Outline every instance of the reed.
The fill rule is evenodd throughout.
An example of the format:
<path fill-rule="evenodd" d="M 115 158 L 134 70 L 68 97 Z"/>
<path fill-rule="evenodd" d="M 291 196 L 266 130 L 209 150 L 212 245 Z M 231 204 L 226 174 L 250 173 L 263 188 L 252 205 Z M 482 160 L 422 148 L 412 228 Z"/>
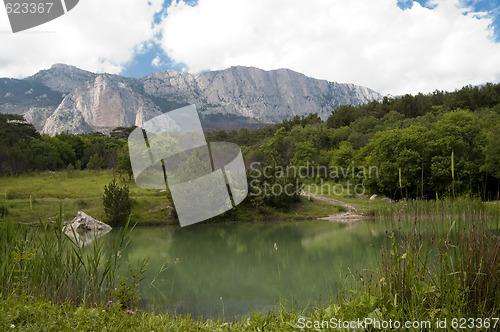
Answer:
<path fill-rule="evenodd" d="M 68 301 L 76 305 L 88 303 L 97 304 L 110 299 L 113 291 L 116 286 L 117 272 L 120 265 L 120 254 L 127 246 L 132 228 L 128 224 L 117 232 L 95 240 L 89 246 L 84 246 L 80 243 L 67 237 L 62 231 L 63 225 L 62 210 L 54 223 L 40 223 L 36 225 L 30 225 L 20 224 L 7 217 L 2 218 L 0 225 L 0 282 L 3 286 L 0 292 L 7 296 L 13 296 L 34 297 L 39 299 L 61 303 Z"/>
<path fill-rule="evenodd" d="M 451 198 L 444 198 L 433 200 L 402 200 L 388 206 L 381 207 L 377 212 L 378 217 L 386 218 L 386 217 L 398 220 L 444 220 L 452 218 L 465 219 L 480 219 L 484 218 L 486 211 L 484 204 L 479 198 L 464 197 L 460 197 L 455 199 Z"/>
<path fill-rule="evenodd" d="M 368 315 L 376 309 L 384 313 L 384 318 L 404 320 L 446 318 L 450 320 L 454 317 L 497 317 L 500 312 L 500 237 L 491 230 L 485 218 L 475 218 L 467 221 L 448 219 L 442 223 L 414 221 L 398 221 L 394 223 L 394 231 L 389 233 L 389 243 L 382 251 L 382 258 L 377 269 L 362 277 L 371 282 L 362 283 L 357 295 L 373 296 L 373 301 L 370 311 L 366 312 L 359 306 L 352 307 L 353 303 L 352 299 L 348 304 L 358 315 Z M 466 205 L 461 207 L 449 207 L 449 212 L 470 212 L 474 206 Z"/>

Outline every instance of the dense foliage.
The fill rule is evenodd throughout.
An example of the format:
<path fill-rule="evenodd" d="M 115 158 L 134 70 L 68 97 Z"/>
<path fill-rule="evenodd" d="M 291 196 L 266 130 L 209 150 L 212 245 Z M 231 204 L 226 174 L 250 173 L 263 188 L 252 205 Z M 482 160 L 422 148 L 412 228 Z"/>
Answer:
<path fill-rule="evenodd" d="M 267 163 L 277 163 L 290 167 L 307 167 L 311 170 L 305 173 L 316 181 L 321 178 L 338 182 L 352 181 L 362 183 L 369 193 L 384 194 L 397 199 L 402 197 L 427 198 L 457 195 L 471 195 L 489 199 L 497 198 L 500 181 L 500 85 L 487 84 L 481 87 L 468 86 L 454 92 L 437 91 L 431 94 L 406 95 L 398 98 L 385 98 L 380 102 L 373 102 L 356 107 L 348 105 L 338 107 L 324 123 L 316 114 L 297 116 L 278 125 L 254 130 L 220 131 L 212 135 L 212 140 L 227 140 L 242 145 L 248 167 L 254 162 Z M 375 169 L 371 177 L 363 172 L 369 169 Z"/>
<path fill-rule="evenodd" d="M 266 167 L 293 167 L 307 170 L 300 180 L 317 181 L 321 178 L 338 182 L 362 183 L 369 193 L 384 194 L 397 199 L 403 197 L 432 198 L 455 194 L 480 196 L 484 199 L 496 198 L 500 184 L 500 84 L 488 84 L 480 87 L 468 86 L 454 92 L 437 91 L 430 94 L 406 95 L 396 98 L 385 97 L 382 101 L 356 106 L 339 106 L 324 122 L 315 114 L 295 117 L 280 124 L 257 129 L 223 130 L 206 130 L 210 141 L 231 141 L 241 146 L 249 172 Z M 82 135 L 59 134 L 53 137 L 41 135 L 18 115 L 0 115 L 0 174 L 16 174 L 33 171 L 65 169 L 89 169 L 116 168 L 130 177 L 132 174 L 125 140 L 132 128 L 117 128 L 109 136 L 97 133 Z M 254 195 L 252 202 L 255 206 L 268 205 L 285 208 L 295 199 L 287 197 L 270 197 Z M 257 179 L 257 185 L 298 185 L 297 177 L 284 173 L 277 179 Z M 366 169 L 375 169 L 373 177 L 363 173 Z"/>
<path fill-rule="evenodd" d="M 500 180 L 500 86 L 490 84 L 483 87 L 467 87 L 457 92 L 389 98 L 357 107 L 341 106 L 324 122 L 316 114 L 290 119 L 278 125 L 257 129 L 242 129 L 235 131 L 208 131 L 210 141 L 233 141 L 241 146 L 249 172 L 249 180 L 258 182 L 251 190 L 262 189 L 263 194 L 251 195 L 248 202 L 258 208 L 272 206 L 285 209 L 296 199 L 297 193 L 266 196 L 264 188 L 275 186 L 300 188 L 302 181 L 312 183 L 325 179 L 341 183 L 349 180 L 363 183 L 373 193 L 382 193 L 395 197 L 440 197 L 436 201 L 410 200 L 390 205 L 388 214 L 399 220 L 388 231 L 390 242 L 384 249 L 378 268 L 352 277 L 352 288 L 347 281 L 348 294 L 340 294 L 338 303 L 297 313 L 280 310 L 266 314 L 259 313 L 232 323 L 140 312 L 135 307 L 137 283 L 145 268 L 146 260 L 132 273 L 129 282 L 120 283 L 116 273 L 128 234 L 126 226 L 116 239 L 95 242 L 88 248 L 83 248 L 62 235 L 62 211 L 55 223 L 55 227 L 43 224 L 44 233 L 32 226 L 19 224 L 10 219 L 14 209 L 3 207 L 0 213 L 0 281 L 3 286 L 0 292 L 1 329 L 153 330 L 173 329 L 226 330 L 295 330 L 302 327 L 298 322 L 327 321 L 334 317 L 344 321 L 367 317 L 385 321 L 428 320 L 433 322 L 468 317 L 499 317 L 500 283 L 498 225 L 495 234 L 481 217 L 485 215 L 482 201 L 475 199 L 441 199 L 442 196 L 467 195 L 488 199 L 497 197 Z M 0 171 L 2 175 L 70 168 L 118 168 L 130 175 L 130 164 L 127 157 L 126 140 L 130 128 L 119 128 L 109 136 L 99 134 L 43 136 L 17 115 L 0 115 Z M 328 172 L 307 172 L 305 177 L 286 171 L 291 167 L 313 170 L 324 166 Z M 363 168 L 378 167 L 377 177 L 358 176 Z M 16 192 L 6 192 L 6 197 L 15 197 Z M 438 330 L 433 324 L 428 330 Z M 434 213 L 437 219 L 428 219 Z"/>
<path fill-rule="evenodd" d="M 62 133 L 53 137 L 46 135 L 40 135 L 31 124 L 27 123 L 21 115 L 0 114 L 0 174 L 10 175 L 34 171 L 69 169 L 90 169 L 94 170 L 118 167 L 121 156 L 129 152 L 125 150 L 128 128 L 116 128 L 109 136 L 98 133 L 82 135 L 73 135 Z"/>

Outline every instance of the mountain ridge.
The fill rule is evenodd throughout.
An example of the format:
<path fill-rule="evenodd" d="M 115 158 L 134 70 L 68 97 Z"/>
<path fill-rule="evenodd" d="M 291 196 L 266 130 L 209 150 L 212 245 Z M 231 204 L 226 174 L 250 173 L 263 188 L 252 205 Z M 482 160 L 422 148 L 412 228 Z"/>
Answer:
<path fill-rule="evenodd" d="M 162 113 L 191 104 L 196 105 L 204 127 L 227 128 L 249 127 L 277 123 L 295 116 L 316 113 L 324 120 L 338 106 L 348 104 L 356 105 L 382 99 L 381 95 L 370 89 L 356 85 L 319 80 L 285 68 L 267 71 L 252 67 L 236 66 L 221 70 L 193 74 L 171 70 L 161 71 L 138 78 L 109 74 L 97 74 L 64 64 L 55 64 L 50 69 L 44 70 L 22 80 L 0 78 L 0 112 L 22 114 L 45 134 L 54 135 L 61 132 L 84 133 L 91 131 L 109 132 L 113 127 L 138 125 Z M 46 100 L 44 104 L 39 99 L 44 95 Z M 219 119 L 231 119 L 222 123 Z"/>

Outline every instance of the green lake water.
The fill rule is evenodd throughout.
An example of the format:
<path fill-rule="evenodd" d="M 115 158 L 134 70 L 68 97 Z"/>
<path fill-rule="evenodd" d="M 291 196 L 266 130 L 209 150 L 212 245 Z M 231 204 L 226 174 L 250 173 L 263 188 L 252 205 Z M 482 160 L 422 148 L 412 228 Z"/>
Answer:
<path fill-rule="evenodd" d="M 133 263 L 140 262 L 145 257 L 149 257 L 149 266 L 140 290 L 142 299 L 141 306 L 147 310 L 216 318 L 223 317 L 230 319 L 248 316 L 253 312 L 266 312 L 276 308 L 280 303 L 291 309 L 302 309 L 328 303 L 333 300 L 343 285 L 359 277 L 359 273 L 376 265 L 382 245 L 387 240 L 386 227 L 379 222 L 365 221 L 348 224 L 342 224 L 325 221 L 303 221 L 298 222 L 218 224 L 202 224 L 185 227 L 140 227 L 133 231 L 131 241 L 122 258 Z"/>

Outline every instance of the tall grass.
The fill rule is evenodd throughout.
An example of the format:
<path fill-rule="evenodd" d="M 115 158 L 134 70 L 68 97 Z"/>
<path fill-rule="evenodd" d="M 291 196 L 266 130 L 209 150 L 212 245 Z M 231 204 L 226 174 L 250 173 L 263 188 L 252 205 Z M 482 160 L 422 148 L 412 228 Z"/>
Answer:
<path fill-rule="evenodd" d="M 379 314 L 386 319 L 390 318 L 396 320 L 449 319 L 460 317 L 497 317 L 500 313 L 500 238 L 488 228 L 488 224 L 484 218 L 473 219 L 452 221 L 452 219 L 445 220 L 440 224 L 433 221 L 416 220 L 395 222 L 393 231 L 388 233 L 390 242 L 382 251 L 382 257 L 378 269 L 363 276 L 364 280 L 359 291 L 355 292 L 355 297 L 348 300 L 345 304 L 359 316 Z M 372 299 L 370 305 L 360 305 L 357 299 L 364 297 Z M 470 211 L 468 205 L 463 207 L 463 211 Z M 448 211 L 457 212 L 450 207 Z"/>
<path fill-rule="evenodd" d="M 116 285 L 117 273 L 120 263 L 120 254 L 128 244 L 130 233 L 133 227 L 129 227 L 129 223 L 116 234 L 112 234 L 95 240 L 86 247 L 76 240 L 70 238 L 63 233 L 62 212 L 56 219 L 55 223 L 41 223 L 37 225 L 30 225 L 20 224 L 7 217 L 3 218 L 0 224 L 0 281 L 3 295 L 30 297 L 61 303 L 68 301 L 76 305 L 101 303 L 110 299 Z"/>
<path fill-rule="evenodd" d="M 443 220 L 451 218 L 468 219 L 482 219 L 485 214 L 485 210 L 484 203 L 478 198 L 460 197 L 456 199 L 448 198 L 432 200 L 402 200 L 396 203 L 382 207 L 377 212 L 378 217 L 388 217 L 399 220 L 413 220 L 417 219 L 438 220 Z"/>

